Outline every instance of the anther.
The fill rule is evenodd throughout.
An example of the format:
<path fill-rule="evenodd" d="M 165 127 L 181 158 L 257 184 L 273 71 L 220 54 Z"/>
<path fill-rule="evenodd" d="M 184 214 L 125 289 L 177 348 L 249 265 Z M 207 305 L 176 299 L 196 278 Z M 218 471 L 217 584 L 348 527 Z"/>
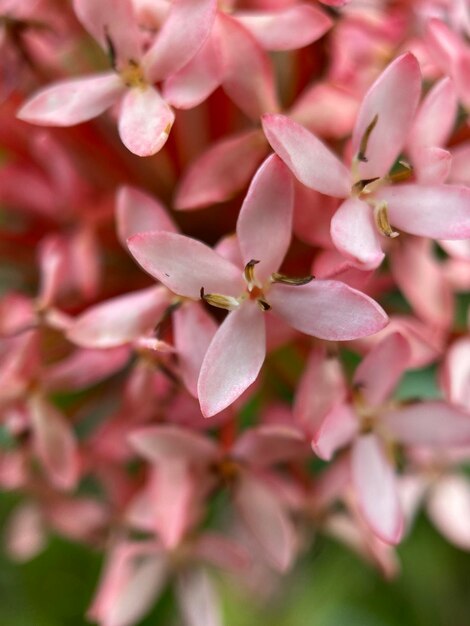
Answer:
<path fill-rule="evenodd" d="M 235 298 L 231 296 L 227 296 L 220 294 L 206 294 L 204 288 L 205 287 L 201 287 L 200 294 L 202 300 L 215 307 L 220 308 L 227 310 L 232 311 L 236 309 L 240 306 L 240 302 Z"/>
<path fill-rule="evenodd" d="M 371 134 L 377 123 L 378 119 L 378 115 L 376 114 L 371 122 L 367 127 L 362 137 L 357 155 L 357 160 L 363 162 L 368 162 L 368 158 L 366 157 L 366 153 L 369 140 Z"/>
<path fill-rule="evenodd" d="M 315 278 L 312 274 L 304 277 L 290 277 L 276 272 L 271 275 L 271 282 L 276 283 L 280 283 L 295 286 L 300 286 L 305 285 L 311 282 Z"/>
<path fill-rule="evenodd" d="M 251 259 L 246 265 L 244 271 L 244 277 L 246 281 L 249 292 L 256 286 L 260 287 L 260 285 L 256 282 L 254 270 L 255 265 L 259 263 L 259 260 Z"/>
<path fill-rule="evenodd" d="M 380 202 L 375 206 L 374 213 L 375 222 L 378 229 L 380 233 L 386 237 L 390 238 L 394 238 L 400 235 L 398 232 L 393 230 L 389 222 L 387 206 L 386 202 Z"/>

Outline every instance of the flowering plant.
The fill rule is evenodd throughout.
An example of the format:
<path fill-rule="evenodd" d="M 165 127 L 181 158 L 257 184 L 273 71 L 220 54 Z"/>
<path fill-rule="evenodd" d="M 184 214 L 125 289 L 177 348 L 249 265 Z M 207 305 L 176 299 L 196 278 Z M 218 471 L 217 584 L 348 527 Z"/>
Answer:
<path fill-rule="evenodd" d="M 466 0 L 100 0 L 0 0 L 2 52 L 0 135 L 3 159 L 0 177 L 2 271 L 0 309 L 0 488 L 22 494 L 7 522 L 6 546 L 13 559 L 26 560 L 41 552 L 50 531 L 104 552 L 104 566 L 87 618 L 103 626 L 133 626 L 143 618 L 169 584 L 174 590 L 182 619 L 189 626 L 219 626 L 223 619 L 213 579 L 216 568 L 230 572 L 234 584 L 268 592 L 275 575 L 285 577 L 319 532 L 335 537 L 388 578 L 399 572 L 395 550 L 422 506 L 445 538 L 467 551 L 470 547 L 470 483 L 462 468 L 470 455 L 470 335 L 463 294 L 470 288 L 470 10 Z M 417 373 L 432 371 L 432 394 L 403 394 L 403 381 Z"/>

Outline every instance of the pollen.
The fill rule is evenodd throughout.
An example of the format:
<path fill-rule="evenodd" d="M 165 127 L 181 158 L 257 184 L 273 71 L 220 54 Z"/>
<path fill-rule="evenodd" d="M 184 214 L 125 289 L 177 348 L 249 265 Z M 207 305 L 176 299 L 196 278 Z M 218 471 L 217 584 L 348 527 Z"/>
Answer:
<path fill-rule="evenodd" d="M 148 85 L 143 73 L 141 66 L 134 60 L 130 60 L 126 66 L 120 71 L 120 75 L 124 83 L 127 87 L 145 89 Z"/>

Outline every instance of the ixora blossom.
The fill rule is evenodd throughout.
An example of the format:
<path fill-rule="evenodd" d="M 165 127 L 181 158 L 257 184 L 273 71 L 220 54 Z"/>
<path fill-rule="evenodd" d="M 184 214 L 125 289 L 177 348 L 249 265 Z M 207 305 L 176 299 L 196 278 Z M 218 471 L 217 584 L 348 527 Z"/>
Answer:
<path fill-rule="evenodd" d="M 397 446 L 423 446 L 444 450 L 452 446 L 470 444 L 470 416 L 460 409 L 441 401 L 433 401 L 413 403 L 402 406 L 389 398 L 408 365 L 410 357 L 409 344 L 400 333 L 392 333 L 373 348 L 357 368 L 353 381 L 352 399 L 344 401 L 340 399 L 325 416 L 312 438 L 312 447 L 320 457 L 329 460 L 337 449 L 351 444 L 351 478 L 361 513 L 373 532 L 383 541 L 394 544 L 400 541 L 404 526 L 404 516 L 399 497 L 399 491 L 394 469 Z"/>
<path fill-rule="evenodd" d="M 35 124 L 55 126 L 70 126 L 92 119 L 116 103 L 120 103 L 119 123 L 118 128 L 121 139 L 130 151 L 140 156 L 149 156 L 159 151 L 165 144 L 174 121 L 174 113 L 153 85 L 161 81 L 184 66 L 202 45 L 209 33 L 215 14 L 215 0 L 175 0 L 164 24 L 154 42 L 146 52 L 142 51 L 141 37 L 130 0 L 108 0 L 97 2 L 93 0 L 74 0 L 75 11 L 81 23 L 111 57 L 114 71 L 83 78 L 68 80 L 44 88 L 24 104 L 17 115 L 21 119 Z"/>
<path fill-rule="evenodd" d="M 192 299 L 202 299 L 209 304 L 230 311 L 211 342 L 203 361 L 198 382 L 198 394 L 203 414 L 208 417 L 221 411 L 237 399 L 257 377 L 266 356 L 265 315 L 276 314 L 298 331 L 331 341 L 348 340 L 376 333 L 386 325 L 388 318 L 379 305 L 367 296 L 338 281 L 316 281 L 313 277 L 291 278 L 278 272 L 290 243 L 293 202 L 293 183 L 290 173 L 277 156 L 272 155 L 261 166 L 254 178 L 244 202 L 237 223 L 237 236 L 241 254 L 241 268 L 199 241 L 175 233 L 157 232 L 138 234 L 130 238 L 128 243 L 130 251 L 144 269 L 178 295 Z"/>
<path fill-rule="evenodd" d="M 410 53 L 405 53 L 390 64 L 368 91 L 359 110 L 352 138 L 352 160 L 351 171 L 315 136 L 297 123 L 282 115 L 266 115 L 263 119 L 263 128 L 271 146 L 303 184 L 324 194 L 346 199 L 340 206 L 331 222 L 331 237 L 338 250 L 355 264 L 364 269 L 376 269 L 383 259 L 382 242 L 384 238 L 394 238 L 399 234 L 393 228 L 415 235 L 437 239 L 465 239 L 470 237 L 470 189 L 457 185 L 407 183 L 398 185 L 392 184 L 407 179 L 413 174 L 410 166 L 402 161 L 396 171 L 391 170 L 408 140 L 408 135 L 412 127 L 421 92 L 421 76 L 417 59 Z M 442 160 L 441 150 L 429 164 L 428 168 L 436 167 L 436 161 Z M 437 115 L 433 123 L 441 124 Z M 447 105 L 452 108 L 452 100 Z"/>

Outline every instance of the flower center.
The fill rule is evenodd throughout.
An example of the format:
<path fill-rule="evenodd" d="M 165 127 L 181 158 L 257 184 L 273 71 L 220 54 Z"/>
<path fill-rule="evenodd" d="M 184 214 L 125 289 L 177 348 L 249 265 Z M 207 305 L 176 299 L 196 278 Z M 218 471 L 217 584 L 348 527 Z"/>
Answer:
<path fill-rule="evenodd" d="M 126 86 L 130 88 L 134 88 L 145 89 L 148 85 L 141 67 L 136 61 L 130 60 L 125 67 L 119 71 L 121 78 Z"/>

